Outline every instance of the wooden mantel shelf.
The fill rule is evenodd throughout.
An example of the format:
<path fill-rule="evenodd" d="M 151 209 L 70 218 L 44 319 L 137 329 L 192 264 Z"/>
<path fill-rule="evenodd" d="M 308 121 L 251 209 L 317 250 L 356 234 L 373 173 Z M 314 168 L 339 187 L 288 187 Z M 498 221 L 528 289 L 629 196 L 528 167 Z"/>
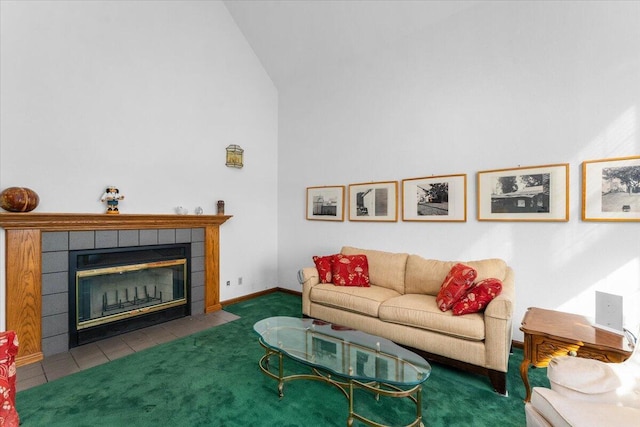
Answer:
<path fill-rule="evenodd" d="M 97 230 L 116 229 L 192 228 L 197 228 L 221 224 L 231 217 L 223 215 L 180 215 L 158 214 L 116 214 L 62 213 L 0 213 L 0 227 L 7 229 L 39 229 L 43 231 Z"/>
<path fill-rule="evenodd" d="M 221 310 L 219 286 L 219 226 L 228 220 L 231 216 L 217 215 L 120 214 L 56 213 L 31 213 L 0 213 L 0 227 L 6 230 L 6 323 L 7 329 L 16 331 L 20 342 L 19 354 L 16 360 L 18 366 L 43 360 L 41 315 L 42 305 L 42 232 L 61 231 L 114 230 L 191 228 L 205 228 L 205 313 Z"/>

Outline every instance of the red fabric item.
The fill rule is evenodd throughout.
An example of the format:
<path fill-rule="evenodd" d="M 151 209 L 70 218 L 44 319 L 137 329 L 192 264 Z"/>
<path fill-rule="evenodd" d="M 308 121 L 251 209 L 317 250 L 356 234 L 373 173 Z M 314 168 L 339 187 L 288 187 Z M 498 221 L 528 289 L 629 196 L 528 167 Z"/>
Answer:
<path fill-rule="evenodd" d="M 332 273 L 333 277 L 333 283 L 338 286 L 353 286 L 370 287 L 369 278 L 368 261 L 366 255 L 347 255 L 337 254 L 334 258 Z"/>
<path fill-rule="evenodd" d="M 0 409 L 0 426 L 7 427 L 17 427 L 19 424 L 19 417 L 15 407 L 16 387 L 16 371 L 15 358 L 18 352 L 18 340 L 15 331 L 0 332 L 0 398 L 1 402 Z"/>
<path fill-rule="evenodd" d="M 462 298 L 473 285 L 474 281 L 477 276 L 476 270 L 469 266 L 457 262 L 451 269 L 444 281 L 436 298 L 436 302 L 441 311 L 446 311 L 452 307 L 460 298 Z"/>
<path fill-rule="evenodd" d="M 335 255 L 331 255 L 327 256 L 313 256 L 313 260 L 315 264 L 318 271 L 321 283 L 332 283 L 332 270 L 333 262 Z"/>
<path fill-rule="evenodd" d="M 332 324 L 331 327 L 332 330 L 342 331 L 353 330 L 355 329 L 349 327 L 340 325 L 336 325 Z"/>
<path fill-rule="evenodd" d="M 478 312 L 484 309 L 489 303 L 492 300 L 499 295 L 502 289 L 502 283 L 499 279 L 489 278 L 479 282 L 462 298 L 456 303 L 454 305 L 452 310 L 454 315 L 461 315 Z"/>

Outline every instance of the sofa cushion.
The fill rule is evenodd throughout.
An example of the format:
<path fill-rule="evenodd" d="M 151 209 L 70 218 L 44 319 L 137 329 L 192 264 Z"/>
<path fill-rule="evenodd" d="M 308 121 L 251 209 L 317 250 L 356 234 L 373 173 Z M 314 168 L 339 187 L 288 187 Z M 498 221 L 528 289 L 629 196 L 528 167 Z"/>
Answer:
<path fill-rule="evenodd" d="M 311 289 L 309 297 L 312 302 L 374 317 L 378 317 L 379 308 L 381 303 L 400 294 L 390 289 L 373 285 L 369 287 L 350 287 L 336 286 L 332 284 L 318 284 Z"/>
<path fill-rule="evenodd" d="M 449 310 L 458 300 L 462 298 L 473 285 L 477 274 L 476 270 L 462 263 L 456 263 L 451 269 L 446 277 L 436 298 L 436 301 L 441 311 Z"/>
<path fill-rule="evenodd" d="M 532 391 L 531 404 L 535 410 L 553 426 L 607 426 L 626 427 L 637 426 L 640 412 L 637 408 L 598 403 L 569 398 L 553 390 L 541 387 L 534 387 Z"/>
<path fill-rule="evenodd" d="M 334 285 L 341 286 L 358 286 L 369 287 L 369 282 L 368 262 L 366 255 L 345 255 L 339 254 L 334 257 L 332 267 L 332 281 Z"/>
<path fill-rule="evenodd" d="M 437 295 L 445 278 L 453 266 L 457 262 L 426 259 L 417 255 L 409 255 L 406 264 L 405 289 L 405 294 L 420 294 Z M 489 278 L 496 278 L 504 282 L 507 271 L 507 264 L 502 259 L 484 259 L 486 260 L 469 261 L 463 263 L 474 268 L 477 272 L 476 282 Z"/>
<path fill-rule="evenodd" d="M 414 327 L 471 340 L 483 340 L 485 336 L 485 326 L 482 313 L 470 314 L 463 317 L 454 317 L 451 311 L 442 312 L 438 307 L 434 296 L 426 295 L 407 294 L 388 299 L 381 304 L 379 310 L 379 316 L 380 320 Z"/>
<path fill-rule="evenodd" d="M 598 360 L 567 356 L 558 356 L 551 359 L 548 365 L 547 374 L 552 389 L 567 397 L 579 400 L 613 404 L 625 406 L 634 406 L 640 409 L 639 389 L 636 380 L 638 368 L 637 364 L 628 361 L 624 363 L 603 363 Z"/>
<path fill-rule="evenodd" d="M 449 272 L 451 267 L 456 263 L 423 258 L 417 255 L 409 255 L 407 260 L 405 292 L 408 294 L 420 294 L 437 295 L 445 278 Z"/>
<path fill-rule="evenodd" d="M 327 256 L 313 256 L 312 258 L 318 271 L 319 277 L 321 283 L 332 283 L 332 272 L 333 260 L 336 255 L 331 255 Z"/>
<path fill-rule="evenodd" d="M 507 265 L 505 261 L 501 259 L 493 258 L 495 259 L 488 259 L 463 262 L 477 271 L 476 282 L 491 278 L 495 278 L 504 281 L 507 273 Z"/>
<path fill-rule="evenodd" d="M 372 250 L 361 249 L 346 246 L 341 249 L 341 254 L 346 255 L 350 255 L 363 254 L 367 256 L 369 271 L 369 278 L 371 284 L 390 289 L 402 294 L 405 293 L 405 272 L 408 254 L 404 253 L 394 253 Z"/>
<path fill-rule="evenodd" d="M 454 315 L 462 315 L 472 313 L 476 313 L 483 310 L 502 290 L 502 283 L 500 280 L 493 278 L 489 278 L 476 283 L 467 293 L 464 297 L 459 300 L 453 305 L 452 310 Z"/>

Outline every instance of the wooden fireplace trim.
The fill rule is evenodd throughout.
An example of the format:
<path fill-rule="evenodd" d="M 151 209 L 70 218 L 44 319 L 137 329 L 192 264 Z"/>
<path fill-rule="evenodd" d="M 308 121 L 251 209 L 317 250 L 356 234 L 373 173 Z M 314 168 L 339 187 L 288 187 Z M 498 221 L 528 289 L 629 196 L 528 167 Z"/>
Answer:
<path fill-rule="evenodd" d="M 6 329 L 16 331 L 20 342 L 19 353 L 15 363 L 19 366 L 43 360 L 42 345 L 41 305 L 42 297 L 42 245 L 41 240 L 42 232 L 57 231 L 78 231 L 142 229 L 205 228 L 205 313 L 221 310 L 219 286 L 219 226 L 232 217 L 227 215 L 173 215 L 151 214 L 121 214 L 117 215 L 61 213 L 0 213 L 0 227 L 5 228 L 6 258 Z"/>

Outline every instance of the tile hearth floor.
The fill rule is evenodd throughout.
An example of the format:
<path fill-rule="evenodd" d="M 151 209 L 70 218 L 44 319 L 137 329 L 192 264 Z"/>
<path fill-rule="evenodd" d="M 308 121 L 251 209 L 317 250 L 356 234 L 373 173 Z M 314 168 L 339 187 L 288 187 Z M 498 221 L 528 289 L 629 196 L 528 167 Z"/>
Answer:
<path fill-rule="evenodd" d="M 151 347 L 238 319 L 239 317 L 231 313 L 222 310 L 210 313 L 194 315 L 156 325 L 74 348 L 67 352 L 45 357 L 42 361 L 23 366 L 17 368 L 17 391 L 21 391 L 116 359 Z"/>

